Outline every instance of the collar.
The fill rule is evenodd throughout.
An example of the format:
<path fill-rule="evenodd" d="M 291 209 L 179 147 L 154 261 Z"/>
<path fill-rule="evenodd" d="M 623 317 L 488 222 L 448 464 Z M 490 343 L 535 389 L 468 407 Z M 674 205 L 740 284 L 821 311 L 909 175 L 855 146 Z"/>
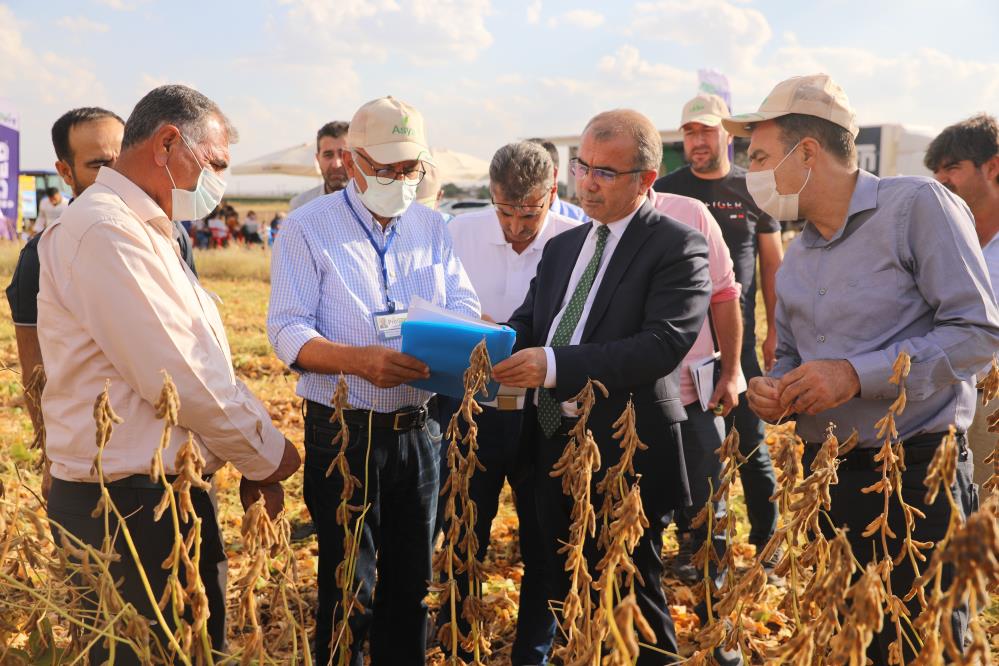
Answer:
<path fill-rule="evenodd" d="M 855 215 L 870 210 L 876 209 L 880 178 L 862 169 L 858 169 L 858 175 L 848 208 L 845 222 L 827 241 L 811 223 L 807 223 L 802 231 L 803 242 L 808 247 L 819 247 L 832 244 L 840 239 L 846 231 Z"/>
<path fill-rule="evenodd" d="M 354 212 L 360 217 L 360 221 L 374 231 L 380 234 L 384 234 L 395 227 L 397 235 L 400 231 L 398 223 L 402 216 L 398 216 L 391 219 L 384 229 L 381 225 L 374 217 L 372 213 L 366 207 L 360 197 L 360 193 L 355 180 L 351 179 L 348 184 L 343 190 Z"/>
<path fill-rule="evenodd" d="M 149 223 L 166 235 L 171 236 L 173 227 L 168 217 L 162 209 L 148 194 L 132 181 L 122 174 L 111 167 L 104 166 L 100 168 L 95 182 L 107 187 L 121 198 L 124 204 L 144 222 Z"/>

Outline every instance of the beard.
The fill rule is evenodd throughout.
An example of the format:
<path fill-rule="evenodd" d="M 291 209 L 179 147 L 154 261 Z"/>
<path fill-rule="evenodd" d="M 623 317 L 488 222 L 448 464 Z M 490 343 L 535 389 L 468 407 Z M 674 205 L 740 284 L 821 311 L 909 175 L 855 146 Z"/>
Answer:
<path fill-rule="evenodd" d="M 325 189 L 327 193 L 331 193 L 343 190 L 348 181 L 347 175 L 345 170 L 341 169 L 339 170 L 326 172 L 323 176 Z"/>
<path fill-rule="evenodd" d="M 719 167 L 720 162 L 720 158 L 717 154 L 713 154 L 707 161 L 697 165 L 692 161 L 690 161 L 692 170 L 698 173 L 708 173 L 716 171 Z"/>

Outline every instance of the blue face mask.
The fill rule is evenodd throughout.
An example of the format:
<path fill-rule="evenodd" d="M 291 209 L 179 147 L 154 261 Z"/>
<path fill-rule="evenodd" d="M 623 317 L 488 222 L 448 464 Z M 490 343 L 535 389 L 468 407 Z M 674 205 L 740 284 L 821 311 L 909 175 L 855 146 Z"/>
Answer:
<path fill-rule="evenodd" d="M 172 196 L 172 211 L 171 220 L 176 221 L 185 221 L 201 219 L 210 214 L 220 203 L 226 187 L 225 181 L 209 168 L 203 166 L 194 190 L 178 189 L 168 166 L 164 165 L 173 185 Z M 199 161 L 190 144 L 181 134 L 182 140 L 197 162 Z"/>

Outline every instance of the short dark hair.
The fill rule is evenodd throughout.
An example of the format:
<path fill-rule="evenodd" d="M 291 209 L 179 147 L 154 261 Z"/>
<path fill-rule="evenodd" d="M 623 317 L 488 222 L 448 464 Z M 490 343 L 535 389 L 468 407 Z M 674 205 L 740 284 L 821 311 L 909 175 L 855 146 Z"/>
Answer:
<path fill-rule="evenodd" d="M 318 131 L 316 137 L 316 148 L 318 154 L 319 148 L 319 142 L 324 136 L 336 139 L 346 135 L 349 129 L 349 122 L 345 121 L 331 121 L 322 126 Z"/>
<path fill-rule="evenodd" d="M 55 187 L 50 187 L 45 190 L 45 193 L 47 197 L 51 197 L 55 195 L 61 191 L 57 188 Z"/>
<path fill-rule="evenodd" d="M 505 145 L 497 150 L 491 161 L 489 171 L 491 185 L 496 186 L 501 190 L 504 196 L 509 198 L 511 203 L 520 202 L 540 188 L 548 192 L 554 183 L 554 170 L 549 155 L 540 145 L 530 141 L 524 141 Z"/>
<path fill-rule="evenodd" d="M 780 130 L 782 142 L 786 151 L 789 151 L 804 138 L 809 137 L 814 139 L 828 152 L 835 157 L 843 164 L 849 166 L 856 163 L 856 149 L 854 135 L 847 129 L 828 120 L 812 115 L 792 113 L 774 118 L 775 122 Z"/>
<path fill-rule="evenodd" d="M 950 163 L 970 160 L 977 168 L 999 153 L 999 127 L 994 117 L 983 112 L 965 120 L 947 127 L 931 141 L 924 157 L 924 164 L 931 172 Z"/>
<path fill-rule="evenodd" d="M 202 140 L 206 120 L 211 116 L 217 117 L 224 126 L 230 143 L 235 143 L 238 139 L 238 133 L 216 103 L 198 91 L 183 85 L 171 84 L 158 87 L 146 94 L 136 105 L 125 124 L 122 148 L 127 148 L 149 138 L 164 124 L 173 124 L 185 133 L 185 139 L 196 143 Z"/>
<path fill-rule="evenodd" d="M 51 136 L 54 149 L 58 159 L 68 163 L 72 163 L 73 155 L 69 140 L 70 130 L 77 125 L 105 118 L 114 118 L 124 125 L 124 120 L 111 111 L 100 107 L 81 107 L 66 112 L 52 125 Z"/>
<path fill-rule="evenodd" d="M 541 138 L 531 138 L 526 141 L 542 146 L 549 154 L 555 169 L 557 170 L 559 165 L 559 155 L 557 147 L 552 141 Z"/>

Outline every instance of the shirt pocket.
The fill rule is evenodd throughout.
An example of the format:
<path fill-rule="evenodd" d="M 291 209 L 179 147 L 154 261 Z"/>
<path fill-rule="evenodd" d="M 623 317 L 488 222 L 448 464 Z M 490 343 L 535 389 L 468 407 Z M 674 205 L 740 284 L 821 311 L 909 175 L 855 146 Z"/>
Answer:
<path fill-rule="evenodd" d="M 828 313 L 836 323 L 834 327 L 839 329 L 848 337 L 863 343 L 867 347 L 875 347 L 881 342 L 881 338 L 898 326 L 899 300 L 898 269 L 892 266 L 875 272 L 855 274 L 846 278 L 845 284 L 840 291 L 840 302 L 834 304 L 833 310 Z"/>

